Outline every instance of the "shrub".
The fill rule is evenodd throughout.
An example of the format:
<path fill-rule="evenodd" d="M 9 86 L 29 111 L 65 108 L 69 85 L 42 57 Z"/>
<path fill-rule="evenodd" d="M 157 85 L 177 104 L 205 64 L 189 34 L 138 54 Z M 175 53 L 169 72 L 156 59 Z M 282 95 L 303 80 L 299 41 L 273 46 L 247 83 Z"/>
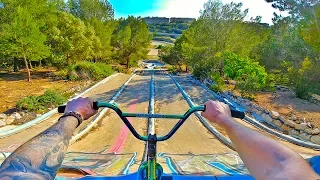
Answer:
<path fill-rule="evenodd" d="M 252 101 L 256 99 L 256 97 L 254 93 L 242 91 L 241 94 L 242 97 L 248 99 Z"/>
<path fill-rule="evenodd" d="M 90 77 L 87 77 L 91 79 L 98 80 L 104 78 L 112 74 L 113 72 L 112 67 L 103 63 L 93 63 L 85 61 L 83 61 L 76 64 L 75 69 L 77 71 L 78 75 L 79 73 L 86 74 Z"/>
<path fill-rule="evenodd" d="M 277 76 L 273 74 L 268 74 L 266 81 L 266 86 L 265 84 L 264 90 L 270 91 L 274 91 L 276 90 L 275 87 L 277 80 Z"/>
<path fill-rule="evenodd" d="M 18 101 L 16 106 L 19 110 L 38 111 L 36 112 L 40 111 L 42 112 L 48 108 L 55 107 L 64 103 L 67 99 L 67 98 L 57 91 L 49 89 L 43 95 L 37 96 L 28 96 Z"/>
<path fill-rule="evenodd" d="M 238 81 L 237 87 L 242 90 L 247 91 L 256 91 L 260 90 L 264 88 L 266 84 L 268 75 L 264 67 L 260 66 L 259 63 L 247 58 L 243 58 L 235 54 L 230 52 L 227 52 L 223 54 L 224 62 L 224 71 L 226 75 L 227 76 L 232 79 L 234 79 Z"/>
<path fill-rule="evenodd" d="M 61 77 L 65 77 L 69 80 L 73 81 L 80 80 L 89 79 L 98 80 L 106 77 L 111 75 L 114 71 L 111 66 L 103 63 L 94 63 L 86 61 L 81 61 L 74 65 L 71 65 L 64 69 L 57 72 L 56 75 Z"/>
<path fill-rule="evenodd" d="M 239 56 L 235 54 L 230 52 L 227 52 L 223 54 L 224 60 L 224 71 L 226 75 L 232 79 L 240 79 L 245 80 L 249 78 L 257 83 L 262 87 L 265 85 L 267 77 L 267 73 L 264 67 L 259 65 L 259 63 L 247 58 L 242 58 Z"/>
<path fill-rule="evenodd" d="M 215 84 L 211 85 L 210 89 L 217 92 L 221 92 L 223 91 L 225 87 L 225 83 L 223 78 L 218 74 L 220 73 L 212 73 L 211 75 L 211 79 L 215 82 L 213 83 Z"/>
<path fill-rule="evenodd" d="M 311 90 L 312 92 L 312 87 L 307 81 L 303 81 L 303 78 L 298 78 L 300 79 L 296 79 L 296 81 L 294 85 L 296 96 L 297 97 L 301 99 L 310 100 L 312 96 Z"/>
<path fill-rule="evenodd" d="M 178 71 L 179 70 L 175 67 L 177 66 L 169 66 L 168 69 L 168 71 L 172 74 L 176 75 Z"/>
<path fill-rule="evenodd" d="M 62 94 L 57 91 L 50 89 L 46 91 L 45 92 L 44 94 L 39 96 L 38 98 L 38 102 L 45 108 L 48 108 L 53 106 L 56 107 L 59 105 L 63 104 L 67 99 Z"/>
<path fill-rule="evenodd" d="M 293 68 L 295 67 L 290 67 L 288 68 L 289 78 L 289 82 L 290 86 L 294 88 L 296 93 L 296 97 L 303 99 L 310 100 L 312 96 L 312 93 L 319 92 L 320 74 L 320 66 L 306 58 L 301 64 L 300 68 L 298 69 Z"/>
<path fill-rule="evenodd" d="M 20 99 L 17 103 L 16 107 L 18 108 L 16 109 L 23 110 L 34 111 L 38 111 L 41 107 L 38 101 L 38 97 L 36 96 L 29 96 L 27 97 L 26 97 L 22 99 Z"/>
<path fill-rule="evenodd" d="M 64 70 L 57 71 L 55 74 L 55 76 L 62 77 L 63 78 L 67 78 L 68 74 L 68 70 L 66 69 L 62 69 Z"/>
<path fill-rule="evenodd" d="M 112 67 L 113 71 L 115 71 L 121 73 L 125 72 L 124 71 L 124 69 L 122 67 L 118 66 L 114 66 Z"/>

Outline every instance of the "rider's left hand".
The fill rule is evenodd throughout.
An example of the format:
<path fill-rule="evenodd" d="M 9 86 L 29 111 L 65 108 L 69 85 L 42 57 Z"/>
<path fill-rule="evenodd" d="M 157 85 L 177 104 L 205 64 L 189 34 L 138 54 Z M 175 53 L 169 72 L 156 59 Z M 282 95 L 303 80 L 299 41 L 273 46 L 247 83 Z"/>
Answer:
<path fill-rule="evenodd" d="M 94 110 L 93 107 L 93 101 L 89 98 L 83 98 L 79 97 L 81 98 L 75 99 L 73 100 L 68 102 L 66 106 L 65 112 L 76 112 L 80 114 L 84 120 L 90 119 L 89 118 L 97 113 L 97 110 Z"/>

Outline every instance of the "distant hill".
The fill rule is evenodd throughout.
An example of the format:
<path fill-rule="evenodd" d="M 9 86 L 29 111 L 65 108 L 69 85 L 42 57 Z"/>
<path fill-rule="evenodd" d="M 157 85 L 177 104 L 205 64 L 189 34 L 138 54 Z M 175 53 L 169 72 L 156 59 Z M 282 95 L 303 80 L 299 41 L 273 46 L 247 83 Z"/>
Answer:
<path fill-rule="evenodd" d="M 161 40 L 172 43 L 175 39 L 181 35 L 183 31 L 188 29 L 193 21 L 197 20 L 193 18 L 180 18 L 174 17 L 170 18 L 162 17 L 145 17 L 144 19 L 148 25 L 149 29 L 150 32 L 155 33 L 154 38 L 154 40 Z"/>

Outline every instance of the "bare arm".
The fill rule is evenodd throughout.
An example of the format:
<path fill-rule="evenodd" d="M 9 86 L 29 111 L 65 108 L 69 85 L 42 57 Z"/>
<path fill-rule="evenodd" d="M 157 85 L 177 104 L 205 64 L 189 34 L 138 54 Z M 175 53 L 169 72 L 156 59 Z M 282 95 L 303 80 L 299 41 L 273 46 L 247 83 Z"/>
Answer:
<path fill-rule="evenodd" d="M 59 168 L 64 158 L 72 135 L 78 124 L 78 120 L 74 117 L 70 116 L 61 119 L 54 125 L 40 134 L 30 140 L 24 144 L 15 151 L 5 160 L 0 168 L 0 179 L 54 179 Z M 70 111 L 74 111 L 80 113 L 84 119 L 87 119 L 96 112 L 92 109 L 92 101 L 86 98 L 86 99 L 82 98 L 68 102 L 66 112 Z"/>
<path fill-rule="evenodd" d="M 76 118 L 72 117 L 67 117 L 62 119 L 53 126 L 37 136 L 32 139 L 20 147 L 7 158 L 2 165 L 0 169 L 0 178 L 16 179 L 54 179 L 55 175 L 63 160 L 72 134 L 76 127 L 78 122 Z"/>
<path fill-rule="evenodd" d="M 319 179 L 319 176 L 315 173 L 307 162 L 297 153 L 278 142 L 233 120 L 230 114 L 230 109 L 226 104 L 215 101 L 210 101 L 206 103 L 207 107 L 207 111 L 201 114 L 209 120 L 223 127 L 226 131 L 234 146 L 237 151 L 252 175 L 257 179 L 269 180 L 280 179 L 299 179 L 312 180 Z"/>

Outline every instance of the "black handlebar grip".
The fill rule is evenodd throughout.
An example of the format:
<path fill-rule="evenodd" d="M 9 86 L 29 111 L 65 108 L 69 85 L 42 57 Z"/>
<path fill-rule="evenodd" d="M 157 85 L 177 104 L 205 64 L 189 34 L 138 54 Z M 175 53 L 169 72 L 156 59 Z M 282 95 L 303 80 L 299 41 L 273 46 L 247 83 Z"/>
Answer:
<path fill-rule="evenodd" d="M 231 109 L 231 115 L 232 117 L 237 118 L 244 119 L 245 115 L 245 113 L 244 112 Z M 207 111 L 206 110 L 206 105 L 204 105 L 204 109 L 203 112 Z"/>
<path fill-rule="evenodd" d="M 62 105 L 64 106 L 59 106 L 58 109 L 59 114 L 60 113 L 64 113 L 65 111 L 66 105 Z M 98 110 L 99 109 L 98 104 L 98 102 L 93 102 L 93 108 L 94 110 Z"/>
<path fill-rule="evenodd" d="M 232 117 L 242 119 L 244 119 L 245 115 L 245 113 L 241 111 L 233 110 L 231 110 L 231 113 Z"/>
<path fill-rule="evenodd" d="M 59 106 L 58 109 L 58 113 L 64 113 L 65 111 L 66 106 L 64 104 L 63 106 Z"/>

